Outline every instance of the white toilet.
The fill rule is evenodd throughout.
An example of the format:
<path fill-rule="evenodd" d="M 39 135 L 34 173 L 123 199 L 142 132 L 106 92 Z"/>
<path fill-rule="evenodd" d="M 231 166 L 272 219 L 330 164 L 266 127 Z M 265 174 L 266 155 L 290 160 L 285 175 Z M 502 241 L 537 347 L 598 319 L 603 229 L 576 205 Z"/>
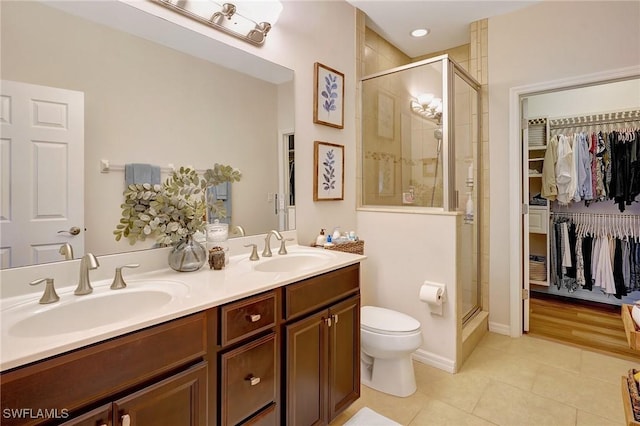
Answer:
<path fill-rule="evenodd" d="M 397 396 L 404 397 L 411 395 L 416 391 L 416 384 L 411 354 L 422 345 L 422 335 L 419 321 L 408 315 L 385 308 L 364 305 L 361 309 L 361 380 L 362 384 L 382 392 Z"/>

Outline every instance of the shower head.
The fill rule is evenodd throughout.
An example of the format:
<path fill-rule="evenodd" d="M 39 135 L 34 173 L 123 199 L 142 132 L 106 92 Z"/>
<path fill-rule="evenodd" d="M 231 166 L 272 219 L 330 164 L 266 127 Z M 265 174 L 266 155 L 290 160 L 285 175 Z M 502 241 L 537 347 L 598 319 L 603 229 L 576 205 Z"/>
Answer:
<path fill-rule="evenodd" d="M 443 132 L 441 127 L 439 127 L 434 130 L 434 137 L 438 140 L 442 140 L 443 136 Z"/>

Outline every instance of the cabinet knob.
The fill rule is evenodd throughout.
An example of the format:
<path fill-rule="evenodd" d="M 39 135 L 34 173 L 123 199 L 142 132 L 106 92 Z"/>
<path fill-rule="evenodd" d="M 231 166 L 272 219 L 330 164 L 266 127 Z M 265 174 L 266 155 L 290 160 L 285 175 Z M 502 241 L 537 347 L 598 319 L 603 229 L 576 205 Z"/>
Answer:
<path fill-rule="evenodd" d="M 248 320 L 253 323 L 257 322 L 261 319 L 261 315 L 259 314 L 250 314 L 252 315 L 247 315 Z"/>
<path fill-rule="evenodd" d="M 332 323 L 332 319 L 330 316 L 329 318 L 325 318 L 324 320 L 328 327 L 331 327 Z"/>
<path fill-rule="evenodd" d="M 338 322 L 338 314 L 334 314 L 335 315 L 332 315 L 334 325 L 335 324 L 339 323 Z"/>
<path fill-rule="evenodd" d="M 246 378 L 248 379 L 245 380 L 249 381 L 249 382 L 251 386 L 255 386 L 261 382 L 261 379 L 258 377 L 252 376 L 252 375 Z"/>
<path fill-rule="evenodd" d="M 121 420 L 122 426 L 130 426 L 130 417 L 128 414 L 124 414 L 126 415 L 121 416 Z"/>

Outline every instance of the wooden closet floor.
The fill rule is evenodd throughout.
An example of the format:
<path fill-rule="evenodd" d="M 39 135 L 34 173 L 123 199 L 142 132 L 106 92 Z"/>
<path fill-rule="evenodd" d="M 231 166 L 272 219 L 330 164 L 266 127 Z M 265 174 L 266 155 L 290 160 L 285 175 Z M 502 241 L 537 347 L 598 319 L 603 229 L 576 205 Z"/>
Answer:
<path fill-rule="evenodd" d="M 530 313 L 529 334 L 554 340 L 613 355 L 621 356 L 627 359 L 639 360 L 640 352 L 629 349 L 619 307 L 603 307 L 587 306 L 568 301 L 531 297 L 530 302 Z"/>

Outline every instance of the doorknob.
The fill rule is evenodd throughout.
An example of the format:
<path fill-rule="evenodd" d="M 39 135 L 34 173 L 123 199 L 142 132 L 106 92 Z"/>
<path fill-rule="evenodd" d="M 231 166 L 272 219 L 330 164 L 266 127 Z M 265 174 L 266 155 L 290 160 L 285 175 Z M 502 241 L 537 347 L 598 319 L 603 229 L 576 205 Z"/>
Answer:
<path fill-rule="evenodd" d="M 81 231 L 82 230 L 78 227 L 74 226 L 67 230 L 61 230 L 56 233 L 69 233 L 69 234 L 74 236 L 78 235 Z"/>

